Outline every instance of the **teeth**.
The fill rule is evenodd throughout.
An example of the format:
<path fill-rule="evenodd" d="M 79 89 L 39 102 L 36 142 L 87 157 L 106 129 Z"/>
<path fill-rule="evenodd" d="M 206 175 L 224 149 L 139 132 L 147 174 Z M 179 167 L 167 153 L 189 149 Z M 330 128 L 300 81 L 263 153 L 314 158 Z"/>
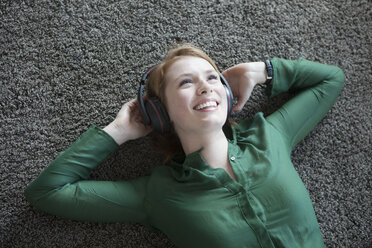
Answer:
<path fill-rule="evenodd" d="M 194 109 L 198 110 L 208 107 L 212 106 L 215 107 L 217 106 L 217 103 L 213 101 L 209 101 L 211 102 L 207 102 L 199 105 Z"/>

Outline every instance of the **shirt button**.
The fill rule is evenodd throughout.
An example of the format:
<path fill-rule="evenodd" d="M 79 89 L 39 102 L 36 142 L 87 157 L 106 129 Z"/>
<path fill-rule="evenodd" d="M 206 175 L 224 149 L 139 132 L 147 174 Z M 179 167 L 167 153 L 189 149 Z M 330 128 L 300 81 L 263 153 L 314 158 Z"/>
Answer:
<path fill-rule="evenodd" d="M 233 155 L 230 159 L 232 160 L 230 161 L 234 161 L 236 159 Z"/>

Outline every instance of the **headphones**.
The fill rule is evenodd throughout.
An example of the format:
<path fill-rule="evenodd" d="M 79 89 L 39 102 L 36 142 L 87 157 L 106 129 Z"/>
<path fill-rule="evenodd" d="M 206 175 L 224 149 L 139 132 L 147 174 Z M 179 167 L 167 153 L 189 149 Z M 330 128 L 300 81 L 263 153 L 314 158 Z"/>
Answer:
<path fill-rule="evenodd" d="M 172 127 L 170 119 L 165 107 L 158 97 L 149 97 L 144 100 L 143 98 L 144 92 L 145 82 L 148 76 L 157 66 L 157 64 L 146 71 L 143 75 L 141 79 L 137 99 L 139 106 L 140 112 L 145 125 L 151 125 L 157 133 L 164 135 L 170 133 Z M 227 101 L 228 108 L 226 120 L 230 115 L 233 104 L 233 95 L 230 88 L 228 83 L 221 73 L 219 74 L 222 84 L 225 86 Z"/>

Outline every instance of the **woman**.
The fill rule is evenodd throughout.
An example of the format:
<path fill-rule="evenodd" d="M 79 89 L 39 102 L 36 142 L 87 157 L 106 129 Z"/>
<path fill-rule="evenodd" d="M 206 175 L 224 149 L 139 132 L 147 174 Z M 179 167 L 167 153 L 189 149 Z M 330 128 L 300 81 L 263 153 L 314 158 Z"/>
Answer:
<path fill-rule="evenodd" d="M 170 50 L 165 60 L 150 73 L 148 97 L 158 97 L 166 109 L 171 127 L 170 133 L 163 137 L 171 146 L 163 146 L 168 159 L 166 166 L 155 166 L 150 175 L 127 181 L 87 181 L 91 170 L 97 166 L 124 142 L 142 137 L 151 132 L 152 128 L 143 124 L 137 101 L 133 100 L 124 105 L 113 122 L 102 130 L 93 125 L 69 148 L 57 157 L 26 190 L 26 197 L 33 206 L 52 214 L 78 220 L 114 222 L 122 221 L 139 223 L 163 232 L 179 247 L 324 247 L 323 241 L 309 195 L 290 160 L 291 150 L 322 118 L 333 105 L 343 86 L 344 75 L 338 67 L 321 64 L 301 59 L 293 61 L 275 58 L 266 62 L 242 63 L 223 71 L 233 95 L 239 99 L 233 110 L 241 110 L 256 84 L 267 84 L 267 92 L 270 97 L 289 90 L 300 90 L 297 95 L 272 114 L 266 117 L 260 112 L 252 118 L 229 125 L 225 125 L 229 110 L 229 90 L 221 82 L 221 76 L 212 60 L 200 50 L 190 45 L 183 45 Z"/>

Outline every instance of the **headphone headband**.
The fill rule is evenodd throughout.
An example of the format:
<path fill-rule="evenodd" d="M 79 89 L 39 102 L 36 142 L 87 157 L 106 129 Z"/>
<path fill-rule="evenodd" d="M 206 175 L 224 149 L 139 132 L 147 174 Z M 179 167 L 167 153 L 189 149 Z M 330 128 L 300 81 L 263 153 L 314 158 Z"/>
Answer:
<path fill-rule="evenodd" d="M 140 82 L 140 84 L 143 84 L 144 86 L 145 81 L 148 76 L 158 65 L 155 65 L 151 67 L 144 73 Z"/>

